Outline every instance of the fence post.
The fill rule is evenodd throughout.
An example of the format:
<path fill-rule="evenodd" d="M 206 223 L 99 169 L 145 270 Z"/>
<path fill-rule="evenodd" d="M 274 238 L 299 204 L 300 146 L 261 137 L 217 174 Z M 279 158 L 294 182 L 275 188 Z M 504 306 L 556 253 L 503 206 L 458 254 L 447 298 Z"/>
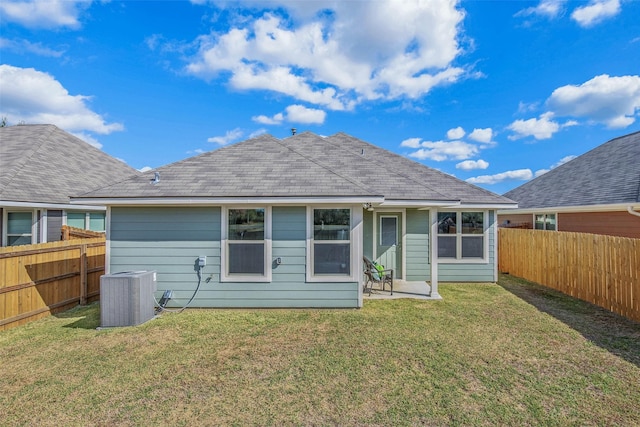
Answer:
<path fill-rule="evenodd" d="M 87 299 L 87 258 L 86 254 L 87 250 L 87 245 L 83 243 L 80 247 L 80 305 L 86 305 Z"/>

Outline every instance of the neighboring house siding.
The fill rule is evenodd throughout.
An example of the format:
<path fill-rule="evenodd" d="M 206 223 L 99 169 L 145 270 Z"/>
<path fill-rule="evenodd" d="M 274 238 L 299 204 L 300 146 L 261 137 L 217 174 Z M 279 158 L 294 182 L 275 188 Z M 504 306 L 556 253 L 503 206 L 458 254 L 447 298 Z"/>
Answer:
<path fill-rule="evenodd" d="M 496 218 L 495 211 L 489 211 L 488 236 L 489 242 L 488 259 L 488 263 L 438 263 L 438 277 L 440 282 L 492 282 L 496 281 L 495 272 L 496 255 L 495 228 L 497 225 L 495 219 Z"/>
<path fill-rule="evenodd" d="M 558 213 L 558 227 L 559 231 L 590 233 L 596 234 L 635 238 L 640 238 L 640 218 L 632 215 L 627 212 L 584 212 L 580 213 Z"/>
<path fill-rule="evenodd" d="M 47 242 L 53 242 L 61 240 L 62 215 L 62 210 L 47 210 Z"/>
<path fill-rule="evenodd" d="M 430 280 L 429 247 L 429 212 L 425 210 L 421 211 L 414 209 L 407 209 L 406 214 L 406 245 L 405 249 L 406 265 L 406 281 L 419 281 Z"/>
<path fill-rule="evenodd" d="M 207 255 L 207 265 L 203 268 L 201 288 L 191 307 L 358 307 L 358 283 L 306 283 L 306 207 L 296 207 L 273 207 L 272 212 L 272 260 L 281 257 L 282 264 L 271 263 L 272 281 L 268 283 L 220 283 L 220 270 L 221 209 L 216 207 L 196 208 L 111 208 L 110 260 L 111 272 L 146 269 L 158 271 L 158 291 L 169 289 L 174 291 L 173 306 L 183 306 L 188 300 L 197 286 L 197 275 L 194 268 L 197 256 Z M 204 280 L 212 275 L 209 284 Z"/>

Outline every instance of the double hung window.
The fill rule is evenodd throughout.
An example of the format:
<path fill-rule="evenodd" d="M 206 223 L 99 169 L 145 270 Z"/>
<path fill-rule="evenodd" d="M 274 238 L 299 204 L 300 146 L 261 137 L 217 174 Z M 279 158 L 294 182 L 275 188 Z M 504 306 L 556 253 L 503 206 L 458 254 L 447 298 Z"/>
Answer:
<path fill-rule="evenodd" d="M 556 230 L 556 214 L 534 214 L 534 219 L 535 229 L 542 230 Z"/>
<path fill-rule="evenodd" d="M 311 246 L 312 267 L 311 276 L 342 276 L 347 277 L 352 275 L 351 266 L 351 209 L 347 208 L 341 209 L 322 209 L 312 209 L 313 231 Z"/>
<path fill-rule="evenodd" d="M 7 212 L 7 246 L 27 245 L 32 244 L 33 232 L 33 212 Z"/>
<path fill-rule="evenodd" d="M 257 208 L 239 209 L 231 208 L 226 210 L 226 233 L 225 248 L 226 258 L 224 276 L 229 280 L 268 281 L 270 271 L 267 267 L 267 262 L 269 250 L 268 241 L 268 233 L 269 213 L 268 208 Z"/>
<path fill-rule="evenodd" d="M 486 220 L 484 212 L 438 212 L 438 258 L 442 259 L 461 260 L 482 260 L 486 258 L 485 249 L 486 237 Z"/>
<path fill-rule="evenodd" d="M 104 212 L 67 212 L 67 220 L 66 225 L 77 228 L 101 232 L 105 231 L 106 227 L 105 214 Z"/>

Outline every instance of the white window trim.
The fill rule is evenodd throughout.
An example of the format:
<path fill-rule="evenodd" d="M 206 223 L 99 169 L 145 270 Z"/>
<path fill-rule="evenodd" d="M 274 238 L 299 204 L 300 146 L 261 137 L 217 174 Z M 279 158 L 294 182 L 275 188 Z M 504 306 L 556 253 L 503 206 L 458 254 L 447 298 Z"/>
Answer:
<path fill-rule="evenodd" d="M 361 205 L 355 205 L 343 206 L 345 205 L 319 205 L 307 206 L 306 272 L 306 281 L 310 283 L 327 282 L 356 282 L 360 283 L 362 280 L 362 232 L 363 214 Z M 350 275 L 313 275 L 314 247 L 314 234 L 313 213 L 314 209 L 350 209 L 350 261 Z M 340 241 L 332 240 L 331 243 L 338 243 L 347 241 Z"/>
<path fill-rule="evenodd" d="M 263 283 L 272 281 L 272 267 L 271 263 L 272 253 L 272 206 L 248 206 L 224 206 L 221 210 L 221 236 L 220 261 L 220 282 L 252 282 Z M 228 274 L 228 245 L 230 241 L 228 238 L 228 211 L 234 209 L 265 209 L 264 240 L 265 249 L 264 252 L 264 268 L 265 274 L 261 276 L 256 275 Z M 259 241 L 246 241 L 256 243 Z"/>
<path fill-rule="evenodd" d="M 489 231 L 491 227 L 489 223 L 489 211 L 485 210 L 472 209 L 458 210 L 453 210 L 444 209 L 436 211 L 436 225 L 437 223 L 437 214 L 444 212 L 455 212 L 457 217 L 456 228 L 461 230 L 461 214 L 464 212 L 483 212 L 483 221 L 484 231 L 482 235 L 478 234 L 468 234 L 456 233 L 456 258 L 443 258 L 438 256 L 436 251 L 436 257 L 438 261 L 438 264 L 488 264 L 490 259 L 489 252 Z M 483 236 L 483 258 L 462 258 L 462 236 Z M 453 236 L 450 234 L 440 234 L 438 233 L 436 237 L 445 236 Z M 434 250 L 439 251 L 438 246 Z"/>
<path fill-rule="evenodd" d="M 38 240 L 38 232 L 37 209 L 10 209 L 4 208 L 2 215 L 3 215 L 2 222 L 2 246 L 5 247 L 8 245 L 8 214 L 16 212 L 31 212 L 32 217 L 31 232 L 31 244 L 36 244 Z"/>

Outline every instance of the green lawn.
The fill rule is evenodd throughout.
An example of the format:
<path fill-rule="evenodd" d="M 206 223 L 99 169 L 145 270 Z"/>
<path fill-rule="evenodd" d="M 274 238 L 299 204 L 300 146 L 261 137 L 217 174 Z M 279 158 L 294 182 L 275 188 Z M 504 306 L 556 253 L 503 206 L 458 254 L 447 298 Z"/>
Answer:
<path fill-rule="evenodd" d="M 77 426 L 96 425 L 448 425 L 573 425 L 640 426 L 640 325 L 571 298 L 505 275 L 499 284 L 441 284 L 442 301 L 409 300 L 367 301 L 361 310 L 187 310 L 180 314 L 167 314 L 137 327 L 95 330 L 99 323 L 99 304 L 80 308 L 21 327 L 0 333 L 0 425 Z"/>

